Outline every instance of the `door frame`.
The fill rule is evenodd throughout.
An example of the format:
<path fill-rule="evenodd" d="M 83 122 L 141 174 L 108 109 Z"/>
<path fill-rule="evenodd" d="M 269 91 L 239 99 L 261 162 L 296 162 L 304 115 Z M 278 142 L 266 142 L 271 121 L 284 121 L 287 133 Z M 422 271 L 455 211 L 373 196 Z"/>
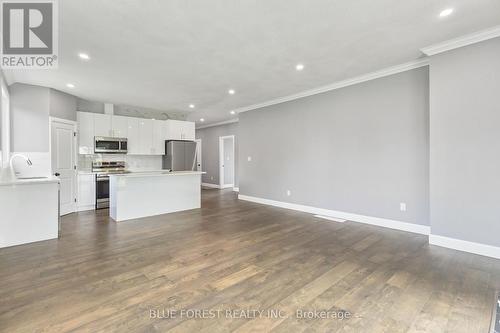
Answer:
<path fill-rule="evenodd" d="M 195 141 L 197 145 L 196 147 L 197 161 L 199 161 L 200 166 L 199 170 L 198 170 L 198 166 L 195 167 L 197 167 L 197 171 L 202 171 L 203 170 L 202 155 L 202 139 L 196 139 Z M 198 148 L 199 146 L 199 150 Z"/>
<path fill-rule="evenodd" d="M 78 159 L 77 144 L 77 134 L 78 136 L 77 127 L 77 122 L 75 121 L 54 117 L 49 116 L 49 162 L 51 175 L 55 174 L 54 173 L 52 162 L 52 123 L 60 123 L 73 126 L 73 133 L 74 131 L 73 140 L 73 151 L 74 165 L 75 167 L 72 174 L 72 179 L 74 192 L 73 194 L 74 198 L 73 207 L 71 212 L 77 212 L 77 195 L 78 191 L 77 184 L 77 163 Z"/>
<path fill-rule="evenodd" d="M 235 167 L 235 136 L 233 135 L 229 135 L 227 136 L 220 136 L 219 139 L 219 185 L 220 189 L 229 188 L 230 188 L 234 187 Z M 226 139 L 231 139 L 233 142 L 232 150 L 233 166 L 233 180 L 232 184 L 224 184 L 224 166 L 223 168 L 224 160 L 224 140 Z"/>

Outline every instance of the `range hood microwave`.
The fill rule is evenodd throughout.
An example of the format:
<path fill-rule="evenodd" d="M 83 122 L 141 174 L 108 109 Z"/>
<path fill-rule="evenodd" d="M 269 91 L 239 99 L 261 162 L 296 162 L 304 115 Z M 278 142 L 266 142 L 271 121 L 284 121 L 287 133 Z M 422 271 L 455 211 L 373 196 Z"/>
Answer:
<path fill-rule="evenodd" d="M 95 153 L 114 154 L 127 154 L 127 138 L 123 138 L 101 137 L 95 137 L 95 141 L 94 150 Z"/>

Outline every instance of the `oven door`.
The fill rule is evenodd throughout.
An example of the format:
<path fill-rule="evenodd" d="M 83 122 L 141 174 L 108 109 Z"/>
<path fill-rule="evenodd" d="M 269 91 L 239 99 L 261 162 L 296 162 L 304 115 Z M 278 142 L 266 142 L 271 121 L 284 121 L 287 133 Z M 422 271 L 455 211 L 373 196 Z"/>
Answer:
<path fill-rule="evenodd" d="M 109 206 L 109 176 L 105 175 L 97 175 L 96 178 L 96 209 L 108 208 Z"/>
<path fill-rule="evenodd" d="M 94 149 L 95 153 L 120 153 L 122 152 L 120 146 L 120 139 L 115 138 L 101 137 L 95 137 L 95 145 Z"/>

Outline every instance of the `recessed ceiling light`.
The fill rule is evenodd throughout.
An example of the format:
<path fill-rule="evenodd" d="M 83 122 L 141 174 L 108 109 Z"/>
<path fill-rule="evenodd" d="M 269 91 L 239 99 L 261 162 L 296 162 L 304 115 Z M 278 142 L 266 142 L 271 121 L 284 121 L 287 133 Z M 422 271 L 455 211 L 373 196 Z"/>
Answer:
<path fill-rule="evenodd" d="M 233 89 L 229 89 L 228 92 L 230 95 L 234 95 L 235 94 L 235 90 Z"/>
<path fill-rule="evenodd" d="M 81 59 L 86 60 L 90 60 L 90 56 L 88 54 L 84 53 L 80 53 L 78 54 Z"/>
<path fill-rule="evenodd" d="M 74 88 L 75 87 L 74 84 L 70 83 L 68 83 L 65 85 L 69 88 Z"/>
<path fill-rule="evenodd" d="M 298 71 L 302 71 L 304 69 L 304 65 L 300 63 L 296 65 L 296 70 Z"/>
<path fill-rule="evenodd" d="M 230 114 L 234 115 L 236 112 L 234 111 L 230 111 Z"/>
<path fill-rule="evenodd" d="M 195 108 L 195 105 L 194 104 L 190 104 L 189 107 L 190 108 Z"/>
<path fill-rule="evenodd" d="M 206 120 L 204 118 L 200 118 L 200 122 L 204 122 Z"/>
<path fill-rule="evenodd" d="M 443 18 L 444 17 L 446 17 L 452 14 L 454 10 L 453 8 L 449 8 L 447 9 L 446 9 L 442 11 L 441 11 L 439 16 Z"/>

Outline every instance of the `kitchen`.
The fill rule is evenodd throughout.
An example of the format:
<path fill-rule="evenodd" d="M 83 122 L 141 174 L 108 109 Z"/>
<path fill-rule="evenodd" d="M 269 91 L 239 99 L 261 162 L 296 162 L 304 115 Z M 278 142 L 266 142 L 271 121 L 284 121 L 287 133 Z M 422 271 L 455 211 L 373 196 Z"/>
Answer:
<path fill-rule="evenodd" d="M 122 116 L 113 114 L 114 105 L 105 103 L 105 113 L 101 114 L 86 112 L 77 112 L 77 122 L 78 126 L 77 139 L 79 157 L 78 178 L 77 211 L 96 209 L 110 208 L 110 197 L 117 193 L 118 186 L 123 189 L 125 182 L 141 177 L 168 175 L 170 180 L 173 175 L 195 175 L 198 183 L 193 193 L 194 197 L 184 198 L 194 203 L 180 206 L 185 209 L 199 208 L 201 200 L 199 188 L 201 187 L 201 163 L 197 163 L 197 152 L 195 138 L 195 123 L 172 119 L 162 120 Z M 167 207 L 169 200 L 165 200 L 160 206 L 150 211 L 150 215 L 177 211 L 182 208 Z M 117 220 L 117 200 L 110 211 L 112 217 Z M 147 212 L 136 213 L 130 216 L 139 217 L 149 216 Z M 121 175 L 119 182 L 115 183 L 109 180 L 116 175 Z M 85 168 L 90 160 L 91 165 L 90 169 Z M 166 199 L 157 193 L 156 197 Z"/>
<path fill-rule="evenodd" d="M 131 214 L 123 215 L 121 207 L 131 207 L 116 200 L 109 214 L 119 212 L 119 215 L 110 215 L 115 221 L 173 212 L 181 210 L 201 208 L 201 161 L 196 157 L 200 148 L 195 140 L 195 123 L 182 120 L 170 119 L 169 115 L 157 112 L 151 115 L 150 110 L 135 112 L 134 116 L 114 114 L 115 107 L 120 113 L 121 107 L 102 102 L 102 112 L 73 111 L 75 121 L 62 118 L 49 116 L 47 120 L 50 128 L 48 133 L 49 153 L 33 152 L 22 152 L 10 155 L 24 158 L 13 158 L 11 172 L 2 172 L 3 191 L 9 185 L 19 188 L 18 184 L 36 184 L 58 180 L 56 195 L 59 204 L 49 203 L 46 207 L 54 207 L 48 214 L 45 230 L 51 230 L 50 234 L 35 235 L 22 239 L 11 237 L 3 229 L 12 229 L 10 225 L 2 225 L 4 238 L 1 243 L 1 247 L 16 245 L 36 241 L 56 238 L 60 230 L 60 220 L 57 216 L 82 211 L 110 208 L 110 196 L 123 192 L 126 183 L 144 181 L 132 192 L 137 193 L 139 188 L 151 186 L 148 182 L 159 184 L 158 179 L 165 178 L 162 184 L 170 189 L 180 190 L 186 182 L 191 186 L 182 198 L 176 191 L 176 200 L 168 200 L 169 193 L 158 192 L 150 201 L 149 207 L 142 205 Z M 28 216 L 25 225 L 18 234 L 26 234 L 25 229 L 33 230 L 33 216 Z M 134 178 L 122 177 L 116 184 L 116 191 L 110 186 L 112 175 L 126 175 Z M 15 107 L 18 101 L 15 87 L 10 89 L 14 94 L 12 101 Z M 151 206 L 155 198 L 160 198 L 155 207 Z M 5 178 L 8 173 L 14 173 L 11 180 Z M 54 93 L 53 99 L 61 97 Z M 13 213 L 20 207 L 14 206 Z M 78 101 L 79 106 L 87 104 Z M 12 196 L 12 191 L 5 195 Z M 145 191 L 144 196 L 151 192 Z M 31 91 L 29 97 L 33 98 Z M 13 128 L 16 122 L 14 118 Z"/>

